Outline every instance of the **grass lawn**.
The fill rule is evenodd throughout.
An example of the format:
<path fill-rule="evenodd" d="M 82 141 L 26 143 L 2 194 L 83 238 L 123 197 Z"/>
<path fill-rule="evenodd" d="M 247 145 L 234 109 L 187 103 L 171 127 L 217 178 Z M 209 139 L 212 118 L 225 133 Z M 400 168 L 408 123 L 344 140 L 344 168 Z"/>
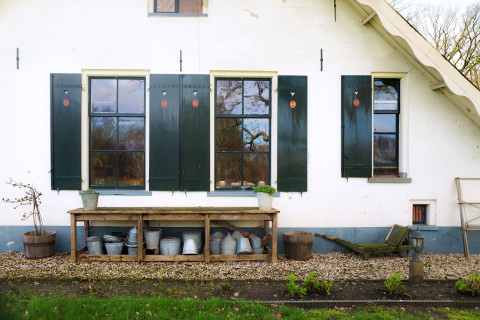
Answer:
<path fill-rule="evenodd" d="M 480 319 L 480 310 L 469 311 L 442 309 L 435 309 L 424 312 L 417 311 L 413 313 L 401 308 L 370 307 L 366 308 L 324 309 L 306 310 L 271 304 L 265 305 L 243 301 L 224 301 L 217 299 L 212 299 L 205 301 L 194 299 L 186 299 L 178 300 L 166 298 L 135 298 L 131 297 L 99 298 L 92 296 L 78 298 L 57 296 L 53 297 L 44 297 L 34 296 L 30 291 L 22 290 L 18 291 L 12 291 L 0 297 L 0 319 L 66 319 L 70 320 L 79 319 L 209 319 L 308 319 L 440 319 Z"/>

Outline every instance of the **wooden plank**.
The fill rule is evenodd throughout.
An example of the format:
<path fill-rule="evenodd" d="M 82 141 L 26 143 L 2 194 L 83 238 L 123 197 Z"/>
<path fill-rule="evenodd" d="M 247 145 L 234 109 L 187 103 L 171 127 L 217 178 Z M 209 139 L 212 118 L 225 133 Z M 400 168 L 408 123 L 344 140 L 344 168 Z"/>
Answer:
<path fill-rule="evenodd" d="M 70 216 L 71 226 L 71 259 L 72 263 L 76 263 L 78 262 L 77 255 L 77 238 L 76 221 L 75 214 L 71 214 Z"/>
<path fill-rule="evenodd" d="M 272 244 L 271 261 L 272 263 L 276 263 L 277 261 L 277 242 L 278 238 L 277 227 L 277 215 L 274 215 L 272 223 Z"/>
<path fill-rule="evenodd" d="M 87 246 L 83 247 L 77 250 L 77 254 L 79 255 L 84 253 L 87 252 L 87 247 L 85 247 Z"/>
<path fill-rule="evenodd" d="M 119 215 L 115 214 L 96 214 L 93 213 L 89 214 L 77 214 L 77 221 L 91 220 L 102 221 L 116 220 L 117 221 L 134 221 L 138 220 L 140 215 L 138 214 Z"/>
<path fill-rule="evenodd" d="M 204 223 L 205 229 L 205 238 L 204 257 L 205 263 L 210 263 L 210 220 L 208 215 L 205 219 Z"/>
<path fill-rule="evenodd" d="M 184 214 L 174 215 L 166 213 L 163 213 L 159 214 L 147 214 L 143 215 L 143 220 L 165 221 L 183 221 L 187 220 L 192 221 L 200 221 L 205 220 L 205 215 L 203 214 L 196 214 L 198 213 L 190 214 Z"/>
<path fill-rule="evenodd" d="M 273 208 L 269 210 L 261 210 L 256 207 L 100 207 L 95 210 L 91 210 L 87 211 L 82 208 L 67 211 L 69 213 L 80 214 L 84 214 L 88 215 L 92 214 L 99 215 L 106 215 L 110 214 L 121 215 L 136 214 L 140 213 L 145 214 L 201 214 L 199 213 L 206 214 L 247 214 L 251 213 L 260 214 L 273 214 L 281 212 Z"/>
<path fill-rule="evenodd" d="M 83 254 L 79 256 L 79 260 L 86 261 L 101 261 L 110 262 L 108 261 L 115 262 L 129 261 L 133 262 L 137 261 L 137 256 L 135 255 L 95 255 Z"/>
<path fill-rule="evenodd" d="M 138 233 L 137 237 L 138 245 L 138 254 L 137 259 L 138 257 L 138 262 L 142 262 L 144 257 L 143 244 L 143 217 L 140 217 L 140 219 L 138 221 L 137 229 Z"/>
<path fill-rule="evenodd" d="M 213 220 L 225 220 L 229 221 L 244 220 L 253 221 L 258 220 L 256 221 L 267 220 L 273 220 L 272 215 L 268 214 L 260 213 L 249 213 L 241 214 L 235 213 L 237 214 L 223 213 L 217 213 L 213 214 L 209 214 L 210 219 Z"/>
<path fill-rule="evenodd" d="M 210 257 L 212 262 L 217 261 L 267 261 L 270 259 L 270 255 L 266 254 L 246 254 L 244 255 L 211 255 Z"/>
<path fill-rule="evenodd" d="M 161 261 L 180 262 L 204 262 L 204 257 L 201 253 L 197 255 L 145 255 L 144 257 L 144 261 L 157 261 L 163 262 Z"/>

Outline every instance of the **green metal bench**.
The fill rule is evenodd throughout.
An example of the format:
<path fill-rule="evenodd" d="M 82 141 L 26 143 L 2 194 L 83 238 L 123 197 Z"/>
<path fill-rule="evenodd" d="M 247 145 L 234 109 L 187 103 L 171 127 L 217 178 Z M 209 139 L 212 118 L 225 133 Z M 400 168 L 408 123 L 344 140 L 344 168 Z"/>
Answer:
<path fill-rule="evenodd" d="M 315 235 L 323 237 L 341 244 L 349 248 L 362 255 L 363 259 L 367 259 L 372 254 L 389 253 L 398 252 L 402 256 L 407 254 L 407 252 L 413 248 L 409 242 L 409 234 L 413 231 L 407 227 L 394 224 L 384 241 L 385 242 L 369 243 L 353 243 L 343 239 L 325 234 L 315 233 Z"/>

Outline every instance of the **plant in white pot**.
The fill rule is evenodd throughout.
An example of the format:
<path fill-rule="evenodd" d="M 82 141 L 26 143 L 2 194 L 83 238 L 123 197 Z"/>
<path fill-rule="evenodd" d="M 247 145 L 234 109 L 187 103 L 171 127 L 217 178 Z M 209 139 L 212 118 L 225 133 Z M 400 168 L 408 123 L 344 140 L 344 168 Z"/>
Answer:
<path fill-rule="evenodd" d="M 257 194 L 257 198 L 259 203 L 259 209 L 264 210 L 270 210 L 272 207 L 273 196 L 276 191 L 276 189 L 268 185 L 261 185 L 263 186 L 258 186 L 253 188 L 253 191 Z"/>
<path fill-rule="evenodd" d="M 7 198 L 2 198 L 3 202 L 15 204 L 14 209 L 16 209 L 20 206 L 32 206 L 32 210 L 29 212 L 24 212 L 21 220 L 25 220 L 32 216 L 35 231 L 24 232 L 23 238 L 25 257 L 29 259 L 38 259 L 48 257 L 54 254 L 56 235 L 55 231 L 44 230 L 43 222 L 39 207 L 41 203 L 40 199 L 41 193 L 30 184 L 25 184 L 21 182 L 16 182 L 11 179 L 7 183 L 16 188 L 24 188 L 26 189 L 24 197 L 11 199 Z"/>
<path fill-rule="evenodd" d="M 80 193 L 82 200 L 82 205 L 83 203 L 84 210 L 96 210 L 98 205 L 98 203 L 99 193 L 91 189 L 86 190 Z"/>

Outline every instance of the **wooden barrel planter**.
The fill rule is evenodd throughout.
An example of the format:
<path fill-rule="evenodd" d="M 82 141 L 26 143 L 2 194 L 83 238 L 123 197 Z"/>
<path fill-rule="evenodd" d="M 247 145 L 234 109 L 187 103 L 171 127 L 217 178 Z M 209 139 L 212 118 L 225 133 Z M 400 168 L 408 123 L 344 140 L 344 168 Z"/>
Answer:
<path fill-rule="evenodd" d="M 25 258 L 30 259 L 38 259 L 48 257 L 53 255 L 55 246 L 56 235 L 56 231 L 43 231 L 43 235 L 40 231 L 31 231 L 23 234 L 23 239 L 25 255 Z"/>
<path fill-rule="evenodd" d="M 283 233 L 285 253 L 287 259 L 298 260 L 309 260 L 312 256 L 313 239 L 314 239 L 313 233 L 301 231 L 290 231 Z"/>

